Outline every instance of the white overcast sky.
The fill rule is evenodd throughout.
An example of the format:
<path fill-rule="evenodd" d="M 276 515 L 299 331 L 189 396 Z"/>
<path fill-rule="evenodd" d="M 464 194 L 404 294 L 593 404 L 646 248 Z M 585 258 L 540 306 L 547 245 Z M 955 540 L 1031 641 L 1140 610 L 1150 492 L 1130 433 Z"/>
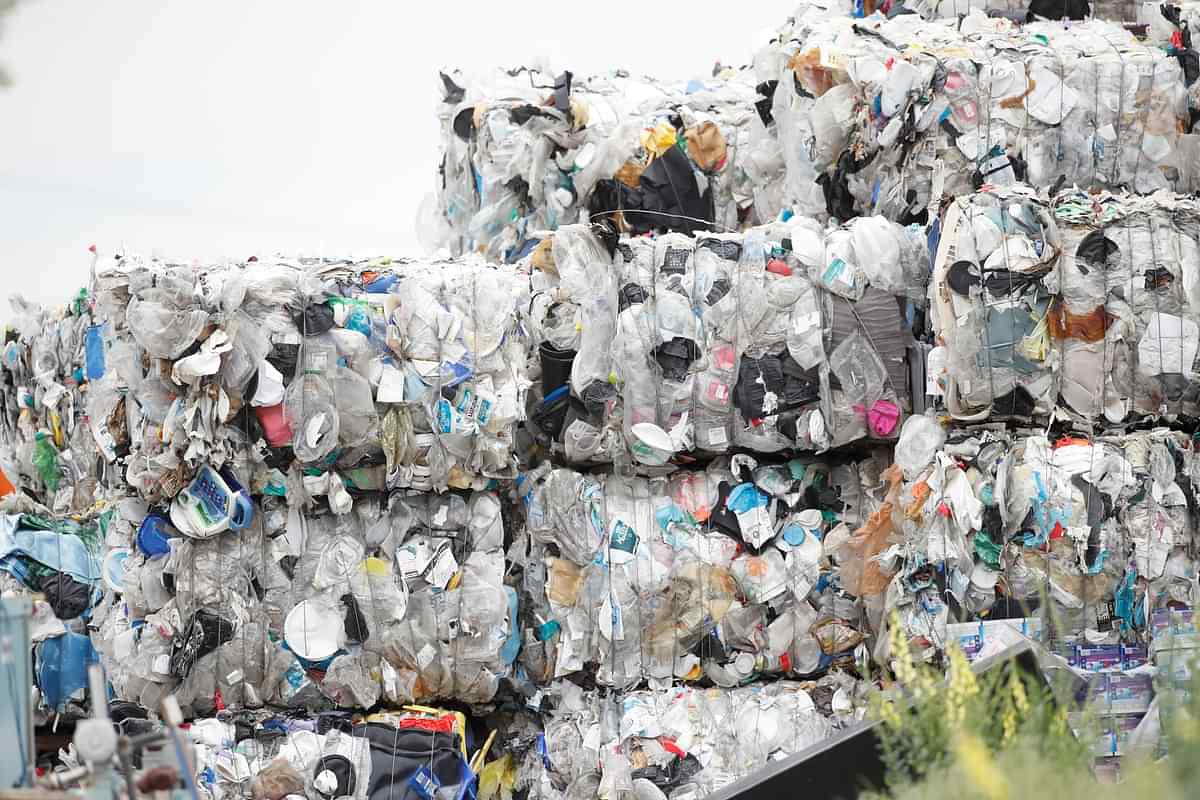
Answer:
<path fill-rule="evenodd" d="M 0 93 L 0 320 L 9 317 L 7 296 L 16 292 L 43 303 L 61 304 L 85 281 L 92 242 L 104 253 L 125 251 L 205 260 L 277 252 L 333 255 L 418 254 L 415 224 L 419 203 L 432 188 L 438 154 L 437 69 L 521 65 L 540 59 L 582 75 L 617 67 L 667 78 L 704 77 L 718 58 L 726 64 L 747 63 L 763 34 L 783 22 L 795 4 L 790 0 L 751 3 L 533 0 L 406 0 L 285 2 L 281 0 L 21 0 L 0 33 L 0 60 L 15 83 Z"/>

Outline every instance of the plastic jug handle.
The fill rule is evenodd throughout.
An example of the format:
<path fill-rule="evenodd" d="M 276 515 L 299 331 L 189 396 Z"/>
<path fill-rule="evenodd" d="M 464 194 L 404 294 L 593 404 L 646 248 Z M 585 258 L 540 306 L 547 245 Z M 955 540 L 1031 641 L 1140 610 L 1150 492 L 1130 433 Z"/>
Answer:
<path fill-rule="evenodd" d="M 234 530 L 242 529 L 248 526 L 253 519 L 254 507 L 253 503 L 249 496 L 243 491 L 233 494 L 233 500 L 230 517 L 230 528 Z"/>

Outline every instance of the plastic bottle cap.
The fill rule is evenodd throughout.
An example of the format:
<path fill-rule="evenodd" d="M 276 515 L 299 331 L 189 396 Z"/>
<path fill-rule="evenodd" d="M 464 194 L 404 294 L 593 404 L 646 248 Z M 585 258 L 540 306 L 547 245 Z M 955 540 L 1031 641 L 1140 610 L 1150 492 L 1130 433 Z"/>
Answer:
<path fill-rule="evenodd" d="M 782 532 L 782 537 L 785 543 L 793 547 L 803 544 L 807 536 L 804 528 L 799 525 L 793 524 L 788 524 Z"/>

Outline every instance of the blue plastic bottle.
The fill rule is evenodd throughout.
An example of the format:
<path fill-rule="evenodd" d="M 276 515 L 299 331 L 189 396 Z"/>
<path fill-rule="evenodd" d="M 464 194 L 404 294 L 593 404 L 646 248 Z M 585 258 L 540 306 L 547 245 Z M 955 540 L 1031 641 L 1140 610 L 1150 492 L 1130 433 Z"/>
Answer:
<path fill-rule="evenodd" d="M 104 376 L 106 370 L 103 331 L 102 326 L 93 325 L 88 328 L 85 339 L 86 359 L 86 378 L 90 381 L 98 380 Z"/>

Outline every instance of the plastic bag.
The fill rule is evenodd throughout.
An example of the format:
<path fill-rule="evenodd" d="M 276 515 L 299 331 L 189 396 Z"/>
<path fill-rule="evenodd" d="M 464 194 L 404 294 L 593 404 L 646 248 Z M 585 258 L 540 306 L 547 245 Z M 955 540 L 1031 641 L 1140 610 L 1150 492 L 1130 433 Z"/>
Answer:
<path fill-rule="evenodd" d="M 944 444 L 946 437 L 946 431 L 933 417 L 918 415 L 909 417 L 902 426 L 899 439 L 895 451 L 895 462 L 902 469 L 905 479 L 913 480 L 927 467 L 932 463 L 935 454 Z"/>
<path fill-rule="evenodd" d="M 151 355 L 158 358 L 173 359 L 178 357 L 194 343 L 208 321 L 207 313 L 199 309 L 181 309 L 169 307 L 160 302 L 142 300 L 136 297 L 130 301 L 126 314 L 126 322 L 139 345 Z"/>

